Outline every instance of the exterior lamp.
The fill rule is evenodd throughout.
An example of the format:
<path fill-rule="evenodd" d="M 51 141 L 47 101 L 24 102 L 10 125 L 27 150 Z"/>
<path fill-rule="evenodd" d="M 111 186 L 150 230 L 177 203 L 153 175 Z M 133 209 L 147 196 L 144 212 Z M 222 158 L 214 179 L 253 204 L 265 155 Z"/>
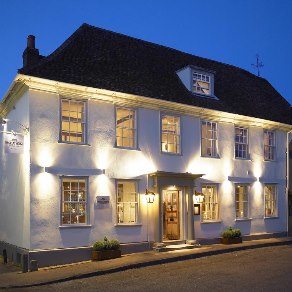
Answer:
<path fill-rule="evenodd" d="M 1 125 L 5 125 L 7 122 L 2 118 L 0 118 L 0 121 Z"/>
<path fill-rule="evenodd" d="M 147 191 L 149 190 L 147 188 L 145 194 L 146 202 L 148 203 L 152 203 L 154 202 L 155 194 L 154 192 Z"/>
<path fill-rule="evenodd" d="M 195 198 L 198 203 L 203 203 L 204 199 L 204 195 L 205 194 L 201 193 L 195 191 Z"/>

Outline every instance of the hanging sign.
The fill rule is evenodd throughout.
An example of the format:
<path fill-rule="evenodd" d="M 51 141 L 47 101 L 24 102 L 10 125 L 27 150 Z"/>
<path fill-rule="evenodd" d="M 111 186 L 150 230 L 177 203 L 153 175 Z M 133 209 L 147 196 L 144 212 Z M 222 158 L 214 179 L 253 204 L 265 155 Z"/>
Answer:
<path fill-rule="evenodd" d="M 4 141 L 5 153 L 22 154 L 23 154 L 24 150 L 24 136 L 20 134 L 4 133 Z"/>

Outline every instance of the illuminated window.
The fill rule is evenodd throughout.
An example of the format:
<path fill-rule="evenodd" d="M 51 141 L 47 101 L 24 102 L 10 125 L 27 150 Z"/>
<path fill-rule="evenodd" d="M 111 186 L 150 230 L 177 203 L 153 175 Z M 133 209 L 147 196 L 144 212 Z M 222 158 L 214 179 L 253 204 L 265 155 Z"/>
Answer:
<path fill-rule="evenodd" d="M 272 185 L 265 185 L 264 189 L 265 201 L 265 217 L 273 217 L 277 216 L 277 200 L 276 185 L 270 184 Z"/>
<path fill-rule="evenodd" d="M 202 192 L 204 195 L 204 200 L 202 204 L 202 221 L 209 221 L 218 220 L 219 218 L 219 209 L 218 198 L 217 187 L 214 185 L 206 185 L 202 186 Z"/>
<path fill-rule="evenodd" d="M 248 129 L 240 127 L 235 127 L 235 158 L 239 158 L 246 159 L 248 158 Z"/>
<path fill-rule="evenodd" d="M 217 123 L 212 122 L 202 121 L 201 126 L 201 152 L 202 156 L 213 157 L 217 157 Z"/>
<path fill-rule="evenodd" d="M 175 116 L 162 115 L 161 122 L 161 150 L 162 152 L 175 153 L 180 153 L 180 118 Z"/>
<path fill-rule="evenodd" d="M 275 132 L 273 131 L 264 130 L 264 159 L 267 160 L 274 160 L 275 158 Z"/>
<path fill-rule="evenodd" d="M 81 143 L 86 143 L 86 101 L 80 101 L 69 99 L 61 99 L 61 139 L 62 142 Z"/>
<path fill-rule="evenodd" d="M 81 178 L 69 178 L 64 177 L 62 180 L 62 224 L 65 225 L 70 224 L 68 225 L 79 224 L 87 224 L 87 179 Z"/>
<path fill-rule="evenodd" d="M 120 224 L 136 224 L 138 221 L 138 202 L 137 183 L 134 181 L 118 181 L 117 184 L 117 223 Z"/>
<path fill-rule="evenodd" d="M 131 148 L 136 148 L 136 135 L 135 116 L 135 112 L 136 111 L 123 108 L 117 108 L 116 111 L 116 146 L 120 147 Z"/>
<path fill-rule="evenodd" d="M 235 184 L 235 190 L 236 208 L 236 218 L 239 219 L 244 219 L 248 218 L 248 185 L 241 185 L 237 184 L 236 186 Z"/>
<path fill-rule="evenodd" d="M 196 93 L 207 95 L 211 95 L 211 76 L 209 75 L 196 72 L 193 72 L 193 92 Z"/>

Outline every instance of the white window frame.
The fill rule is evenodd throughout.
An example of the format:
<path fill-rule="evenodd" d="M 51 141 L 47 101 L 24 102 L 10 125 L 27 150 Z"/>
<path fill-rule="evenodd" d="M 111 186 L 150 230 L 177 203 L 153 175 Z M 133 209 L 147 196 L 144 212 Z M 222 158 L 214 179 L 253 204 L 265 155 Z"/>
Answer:
<path fill-rule="evenodd" d="M 276 135 L 275 131 L 268 130 L 264 130 L 264 160 L 269 161 L 273 161 L 275 160 L 276 148 Z M 266 141 L 265 136 L 268 135 L 268 144 L 265 144 Z"/>
<path fill-rule="evenodd" d="M 278 217 L 278 200 L 277 185 L 275 184 L 268 184 L 268 183 L 264 185 L 264 205 L 265 211 L 264 209 L 265 214 L 265 218 L 269 218 Z M 273 196 L 273 198 L 268 200 L 267 197 L 269 196 Z M 272 188 L 273 192 L 271 193 L 267 193 L 271 191 L 270 190 L 269 188 Z"/>
<path fill-rule="evenodd" d="M 89 225 L 89 215 L 88 196 L 89 198 L 88 189 L 88 177 L 80 176 L 62 176 L 61 179 L 61 206 L 60 215 L 61 213 L 60 224 L 62 226 L 82 226 Z M 64 209 L 64 205 L 66 204 L 81 204 L 85 206 L 85 223 L 78 223 L 80 222 L 72 223 L 63 223 Z M 65 180 L 69 180 L 71 182 L 78 181 L 78 191 L 77 189 L 78 196 L 78 200 L 64 200 L 64 192 L 65 194 L 64 186 L 63 184 Z M 79 201 L 79 190 L 80 192 L 79 185 L 79 181 L 83 181 L 85 184 L 85 201 Z M 70 199 L 72 194 L 71 192 L 71 188 L 66 191 L 70 191 Z M 72 208 L 72 212 L 70 211 L 70 218 L 72 213 L 74 213 L 75 213 Z"/>
<path fill-rule="evenodd" d="M 123 107 L 116 107 L 115 116 L 115 126 L 116 124 L 115 131 L 116 139 L 115 146 L 119 148 L 133 149 L 137 149 L 137 112 L 135 109 Z M 126 110 L 130 112 L 133 112 L 134 116 L 132 119 L 134 126 L 133 128 L 127 127 L 120 127 L 119 128 L 117 118 L 119 109 L 120 110 Z M 117 130 L 118 128 L 122 130 L 122 132 L 125 130 L 132 131 L 134 132 L 133 141 L 133 146 L 131 147 L 125 146 L 123 142 L 122 145 L 118 145 L 118 141 Z M 127 138 L 128 139 L 130 139 L 123 135 L 121 136 L 122 140 L 122 141 Z"/>
<path fill-rule="evenodd" d="M 175 154 L 181 154 L 181 120 L 179 116 L 172 115 L 166 114 L 161 114 L 161 118 L 160 119 L 161 123 L 160 138 L 161 143 L 160 145 L 160 149 L 162 153 Z M 175 128 L 175 131 L 165 130 L 163 130 L 163 118 L 166 117 L 175 120 L 173 119 L 178 119 L 178 125 L 175 124 L 177 123 L 170 123 L 170 128 L 173 127 Z M 169 151 L 169 149 L 168 145 L 174 145 L 173 148 L 177 150 L 175 151 Z M 167 138 L 165 142 L 163 139 L 163 135 L 166 135 Z"/>
<path fill-rule="evenodd" d="M 62 97 L 61 99 L 60 97 L 60 125 L 59 138 L 59 142 L 63 143 L 74 144 L 86 144 L 87 142 L 87 115 L 88 117 L 87 108 L 87 100 L 80 100 L 69 98 Z M 80 119 L 77 118 L 77 122 L 72 119 L 71 121 L 70 110 L 70 105 L 71 101 L 73 103 L 82 103 L 83 105 L 84 112 L 83 113 L 83 117 L 84 118 Z M 79 142 L 77 141 L 70 141 L 70 137 L 72 136 L 73 138 L 73 135 L 71 135 L 70 126 L 71 122 L 73 124 L 81 124 L 82 134 L 83 136 L 83 140 Z M 69 117 L 68 115 L 67 119 L 63 117 L 63 101 L 68 101 L 69 103 L 69 108 L 68 113 L 69 111 Z M 65 132 L 63 129 L 63 122 L 68 122 L 69 124 L 69 129 L 68 134 L 69 140 L 63 139 L 63 133 Z"/>
<path fill-rule="evenodd" d="M 202 222 L 214 222 L 219 221 L 219 216 L 220 216 L 219 212 L 220 208 L 219 201 L 218 186 L 214 184 L 210 184 L 206 185 L 201 185 L 202 192 L 204 195 L 204 201 L 202 202 L 201 221 Z M 209 199 L 207 203 L 206 201 L 206 196 L 210 196 L 204 192 L 204 189 L 210 189 L 212 188 L 214 193 L 213 195 L 214 195 L 212 202 L 209 197 Z M 213 214 L 214 212 L 215 216 L 209 214 Z"/>
<path fill-rule="evenodd" d="M 134 180 L 117 179 L 116 182 L 116 225 L 139 225 L 140 223 L 140 195 L 138 189 L 138 181 Z M 122 183 L 134 183 L 135 185 L 135 192 L 137 200 L 135 201 L 124 201 L 126 202 L 120 201 L 121 202 L 118 201 L 119 193 L 119 184 Z M 124 211 L 125 208 L 123 207 L 128 204 L 130 204 L 130 211 L 132 207 L 131 204 L 134 204 L 135 206 L 135 213 L 136 221 L 124 222 L 124 220 L 120 220 L 121 216 L 119 216 L 119 207 L 122 207 Z M 123 206 L 118 206 L 121 205 Z"/>
<path fill-rule="evenodd" d="M 201 155 L 204 157 L 211 157 L 215 158 L 218 157 L 218 125 L 216 122 L 212 122 L 204 120 L 202 120 L 201 123 Z M 205 148 L 205 150 L 206 154 L 203 154 L 204 147 L 203 146 L 203 141 L 205 141 L 206 150 Z M 203 133 L 203 124 L 207 125 L 206 126 L 206 133 Z M 211 138 L 207 137 L 210 135 L 208 135 L 209 131 L 211 134 Z M 213 125 L 215 125 L 215 130 L 213 130 Z M 204 137 L 204 134 L 206 134 L 206 137 Z M 210 143 L 210 145 L 212 146 L 208 147 Z"/>
<path fill-rule="evenodd" d="M 239 126 L 235 126 L 234 131 L 234 136 L 235 148 L 234 154 L 236 159 L 248 159 L 249 155 L 249 133 L 248 128 L 241 127 Z M 242 135 L 237 135 L 236 132 L 237 129 L 241 131 L 242 133 Z M 235 155 L 238 153 L 242 153 L 242 154 L 242 155 Z M 237 142 L 237 138 L 238 136 L 238 140 Z M 245 155 L 244 156 L 243 153 L 245 153 Z"/>
<path fill-rule="evenodd" d="M 235 184 L 235 212 L 236 220 L 242 220 L 249 219 L 249 193 L 250 185 L 248 184 L 244 184 L 239 183 Z M 244 188 L 246 192 L 246 200 L 241 200 L 237 199 L 237 191 L 240 187 L 244 187 Z M 246 207 L 246 214 L 244 214 L 245 209 L 243 208 Z M 239 211 L 241 213 L 239 217 L 238 215 Z M 237 209 L 237 204 L 239 204 L 239 206 Z M 243 207 L 242 209 L 240 206 L 241 204 Z"/>
<path fill-rule="evenodd" d="M 193 93 L 202 95 L 207 96 L 212 96 L 212 82 L 213 80 L 212 75 L 204 72 L 201 72 L 194 70 L 192 72 L 192 91 Z M 201 82 L 207 85 L 209 86 L 207 87 L 201 86 L 197 83 L 200 82 Z M 205 93 L 204 90 L 208 90 L 209 92 L 210 93 Z"/>

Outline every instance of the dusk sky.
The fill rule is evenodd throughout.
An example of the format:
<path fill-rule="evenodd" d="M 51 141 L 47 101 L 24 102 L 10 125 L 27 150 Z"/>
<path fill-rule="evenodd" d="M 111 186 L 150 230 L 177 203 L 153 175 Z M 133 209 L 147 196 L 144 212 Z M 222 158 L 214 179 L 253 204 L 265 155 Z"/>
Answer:
<path fill-rule="evenodd" d="M 36 35 L 36 46 L 39 50 L 41 55 L 47 56 L 60 46 L 83 22 L 91 25 L 177 49 L 189 53 L 240 67 L 253 73 L 258 74 L 251 64 L 256 62 L 256 53 L 265 66 L 261 69 L 261 76 L 267 79 L 281 95 L 292 104 L 292 0 L 210 0 L 206 1 L 190 0 L 115 0 L 52 0 L 48 1 L 18 0 L 0 0 L 0 31 L 1 35 L 0 56 L 0 101 L 17 74 L 17 69 L 22 68 L 22 53 L 26 46 L 26 39 L 29 34 Z"/>

